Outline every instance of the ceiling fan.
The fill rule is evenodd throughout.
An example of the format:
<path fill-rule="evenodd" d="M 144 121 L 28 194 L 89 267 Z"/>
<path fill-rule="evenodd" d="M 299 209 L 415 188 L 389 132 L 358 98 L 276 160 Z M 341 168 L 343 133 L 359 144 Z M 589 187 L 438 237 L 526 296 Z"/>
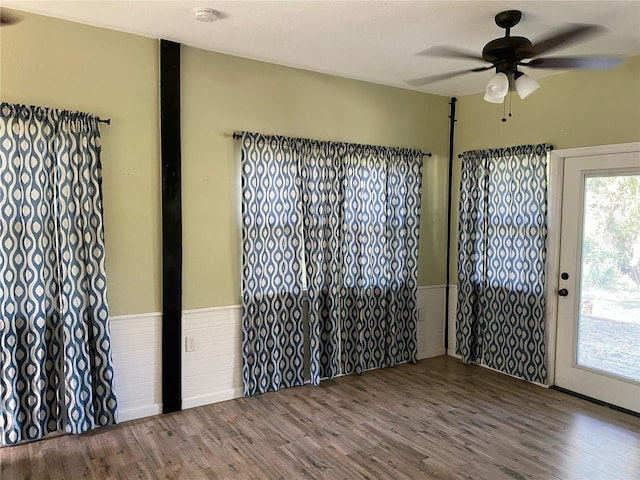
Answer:
<path fill-rule="evenodd" d="M 450 47 L 441 46 L 429 48 L 417 54 L 422 55 L 478 60 L 490 64 L 482 67 L 423 77 L 406 81 L 411 86 L 421 86 L 468 73 L 495 69 L 496 73 L 487 86 L 484 99 L 493 103 L 503 103 L 504 99 L 509 91 L 515 89 L 523 100 L 539 87 L 536 81 L 519 70 L 519 67 L 557 69 L 604 69 L 611 68 L 622 62 L 623 58 L 608 56 L 553 57 L 538 57 L 553 50 L 567 46 L 571 43 L 603 31 L 602 27 L 595 25 L 574 24 L 552 34 L 534 44 L 529 39 L 519 36 L 511 36 L 511 29 L 519 23 L 522 17 L 522 12 L 517 10 L 507 10 L 496 15 L 495 22 L 498 27 L 505 29 L 505 36 L 492 40 L 484 46 L 481 55 Z"/>

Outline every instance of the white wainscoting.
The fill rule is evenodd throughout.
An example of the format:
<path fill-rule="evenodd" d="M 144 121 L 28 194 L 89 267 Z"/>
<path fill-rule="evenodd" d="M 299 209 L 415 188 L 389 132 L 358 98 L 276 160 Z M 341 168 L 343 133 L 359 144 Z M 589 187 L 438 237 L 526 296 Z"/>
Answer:
<path fill-rule="evenodd" d="M 196 340 L 196 351 L 183 353 L 182 372 L 183 408 L 190 408 L 240 397 L 242 396 L 241 306 L 238 305 L 183 311 L 183 346 L 187 336 L 194 336 Z"/>
<path fill-rule="evenodd" d="M 118 398 L 118 415 L 119 421 L 125 421 L 157 414 L 162 412 L 161 375 L 161 321 L 162 317 L 160 313 L 117 316 L 110 317 L 110 325 L 116 394 Z"/>
<path fill-rule="evenodd" d="M 418 360 L 445 354 L 444 339 L 445 285 L 438 285 L 436 286 L 428 286 L 418 287 L 417 292 L 417 300 L 419 315 L 419 319 L 417 327 L 418 353 Z"/>
<path fill-rule="evenodd" d="M 182 399 L 184 409 L 241 397 L 242 391 L 241 310 L 238 305 L 183 311 L 182 360 Z M 125 421 L 161 413 L 162 409 L 161 388 L 161 313 L 111 317 L 112 348 L 119 405 L 119 421 Z M 444 310 L 445 286 L 418 287 L 417 298 L 420 319 L 417 326 L 418 358 L 422 359 L 444 354 Z M 196 340 L 196 351 L 185 352 L 186 336 L 193 336 Z"/>
<path fill-rule="evenodd" d="M 457 302 L 458 286 L 456 285 L 450 285 L 449 292 L 449 307 L 448 330 L 448 355 L 453 357 L 460 358 L 460 356 L 455 353 L 456 345 L 455 325 L 456 321 Z"/>

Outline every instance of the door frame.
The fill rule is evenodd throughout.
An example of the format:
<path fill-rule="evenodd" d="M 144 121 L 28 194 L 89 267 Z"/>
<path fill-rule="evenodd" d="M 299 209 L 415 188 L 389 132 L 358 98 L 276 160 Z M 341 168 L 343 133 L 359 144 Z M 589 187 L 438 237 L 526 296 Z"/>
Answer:
<path fill-rule="evenodd" d="M 559 284 L 560 268 L 560 236 L 562 221 L 562 198 L 564 162 L 566 158 L 608 154 L 629 153 L 640 151 L 640 142 L 626 143 L 584 147 L 556 150 L 551 151 L 548 170 L 548 214 L 547 260 L 545 296 L 547 300 L 545 316 L 546 324 L 547 368 L 549 386 L 555 385 L 555 374 L 557 339 L 557 314 L 558 300 L 557 293 Z"/>

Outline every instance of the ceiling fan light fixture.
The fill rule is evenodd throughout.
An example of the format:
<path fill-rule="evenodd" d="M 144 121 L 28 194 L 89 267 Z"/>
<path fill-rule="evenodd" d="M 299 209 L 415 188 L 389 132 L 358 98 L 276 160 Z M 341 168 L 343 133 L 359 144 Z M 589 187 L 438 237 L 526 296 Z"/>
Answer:
<path fill-rule="evenodd" d="M 515 81 L 515 88 L 520 98 L 523 100 L 535 91 L 541 87 L 534 79 L 529 76 L 525 74 L 521 74 Z"/>
<path fill-rule="evenodd" d="M 487 93 L 486 92 L 483 98 L 486 101 L 492 103 L 500 104 L 504 102 L 504 98 L 506 97 L 493 97 L 491 96 Z"/>
<path fill-rule="evenodd" d="M 502 103 L 509 90 L 509 78 L 504 72 L 497 72 L 491 79 L 487 85 L 485 93 L 484 100 L 493 103 Z"/>

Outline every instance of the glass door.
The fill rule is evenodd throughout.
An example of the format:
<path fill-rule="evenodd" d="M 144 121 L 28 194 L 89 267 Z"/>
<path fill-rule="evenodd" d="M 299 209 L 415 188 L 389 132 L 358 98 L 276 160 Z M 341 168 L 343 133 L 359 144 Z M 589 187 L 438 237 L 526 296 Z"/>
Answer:
<path fill-rule="evenodd" d="M 556 349 L 556 385 L 640 413 L 640 152 L 569 157 L 564 160 L 559 288 Z"/>

